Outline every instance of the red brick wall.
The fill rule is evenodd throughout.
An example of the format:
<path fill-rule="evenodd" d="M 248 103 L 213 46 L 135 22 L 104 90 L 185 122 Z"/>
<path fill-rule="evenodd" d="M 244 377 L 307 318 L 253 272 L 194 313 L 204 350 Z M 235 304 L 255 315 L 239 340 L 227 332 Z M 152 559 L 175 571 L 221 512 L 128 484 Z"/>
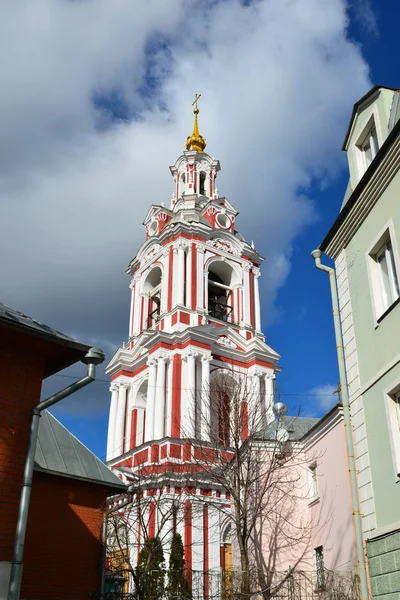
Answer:
<path fill-rule="evenodd" d="M 43 354 L 38 352 L 34 340 L 3 329 L 0 332 L 0 561 L 8 561 L 12 559 L 13 547 L 27 443 L 29 430 L 31 410 L 40 400 L 40 396 L 44 366 Z"/>
<path fill-rule="evenodd" d="M 99 590 L 100 580 L 101 546 L 100 540 L 102 519 L 101 506 L 107 494 L 101 485 L 35 472 L 32 491 L 25 550 L 21 598 L 25 600 L 87 600 L 92 591 Z"/>

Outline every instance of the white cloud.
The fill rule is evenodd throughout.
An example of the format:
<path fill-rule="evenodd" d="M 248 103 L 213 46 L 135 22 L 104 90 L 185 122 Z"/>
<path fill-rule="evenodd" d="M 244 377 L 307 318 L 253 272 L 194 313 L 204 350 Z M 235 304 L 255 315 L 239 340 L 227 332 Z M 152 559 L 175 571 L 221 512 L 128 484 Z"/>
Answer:
<path fill-rule="evenodd" d="M 302 403 L 301 416 L 316 416 L 321 417 L 331 409 L 334 405 L 338 403 L 338 394 L 333 393 L 337 390 L 337 384 L 323 384 L 310 389 L 307 393 L 302 395 Z"/>
<path fill-rule="evenodd" d="M 128 285 L 123 271 L 143 240 L 142 220 L 150 203 L 168 202 L 173 188 L 168 169 L 181 152 L 192 123 L 190 106 L 194 92 L 201 92 L 200 130 L 208 140 L 207 151 L 221 159 L 222 169 L 217 187 L 241 212 L 237 225 L 267 258 L 263 271 L 263 294 L 271 315 L 276 294 L 289 274 L 292 241 L 317 214 L 306 192 L 312 178 L 332 178 L 340 166 L 340 143 L 352 105 L 369 87 L 368 70 L 358 47 L 347 38 L 345 0 L 257 0 L 244 4 L 238 0 L 199 3 L 192 0 L 150 0 L 137 4 L 128 0 L 94 1 L 37 0 L 33 3 L 5 3 L 0 6 L 0 48 L 2 79 L 0 141 L 0 251 L 2 258 L 3 300 L 67 332 L 74 330 L 79 338 L 97 337 L 118 344 L 126 335 L 128 324 Z M 114 93 L 125 103 L 128 119 L 117 122 L 107 121 L 106 107 L 101 110 L 94 100 Z"/>

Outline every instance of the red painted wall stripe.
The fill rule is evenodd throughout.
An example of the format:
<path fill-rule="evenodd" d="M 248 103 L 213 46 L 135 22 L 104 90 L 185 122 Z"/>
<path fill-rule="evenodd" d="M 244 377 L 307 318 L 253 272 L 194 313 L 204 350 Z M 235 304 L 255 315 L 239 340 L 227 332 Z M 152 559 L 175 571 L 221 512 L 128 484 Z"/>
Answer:
<path fill-rule="evenodd" d="M 185 503 L 184 514 L 184 542 L 185 564 L 187 570 L 186 572 L 188 584 L 191 590 L 192 584 L 192 507 L 191 502 L 187 500 Z"/>
<path fill-rule="evenodd" d="M 131 420 L 130 441 L 130 449 L 135 448 L 136 446 L 137 426 L 137 420 L 138 414 L 137 409 L 133 409 L 131 415 Z"/>
<path fill-rule="evenodd" d="M 204 585 L 205 597 L 208 598 L 209 594 L 209 576 L 208 572 L 209 568 L 209 540 L 208 529 L 209 525 L 208 510 L 208 506 L 205 504 L 203 514 L 203 538 L 204 542 L 203 553 L 203 560 L 204 580 Z"/>
<path fill-rule="evenodd" d="M 241 434 L 241 440 L 244 441 L 248 436 L 248 406 L 247 402 L 242 401 L 240 405 L 240 412 Z"/>
<path fill-rule="evenodd" d="M 149 518 L 148 533 L 148 537 L 151 538 L 155 537 L 155 532 L 156 534 L 155 527 L 155 516 L 156 518 L 155 506 L 154 502 L 151 502 L 149 509 Z"/>
<path fill-rule="evenodd" d="M 197 298 L 197 248 L 195 243 L 192 243 L 192 250 L 191 257 L 192 261 L 191 270 L 192 270 L 191 277 L 192 277 L 191 282 L 191 306 L 192 310 L 196 310 Z"/>
<path fill-rule="evenodd" d="M 171 437 L 180 438 L 181 405 L 181 385 L 182 363 L 182 358 L 180 354 L 176 354 L 173 358 L 172 391 L 172 412 L 171 433 Z"/>

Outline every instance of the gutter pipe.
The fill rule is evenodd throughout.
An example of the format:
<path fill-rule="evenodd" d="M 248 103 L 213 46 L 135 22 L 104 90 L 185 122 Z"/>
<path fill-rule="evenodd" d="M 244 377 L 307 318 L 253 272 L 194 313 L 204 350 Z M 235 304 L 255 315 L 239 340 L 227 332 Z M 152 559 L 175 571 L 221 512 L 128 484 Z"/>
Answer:
<path fill-rule="evenodd" d="M 369 589 L 365 557 L 361 515 L 359 507 L 359 499 L 356 470 L 349 400 L 348 390 L 345 367 L 342 336 L 338 300 L 338 294 L 334 268 L 322 264 L 320 258 L 323 252 L 319 249 L 315 249 L 311 254 L 315 261 L 316 268 L 326 272 L 329 274 L 333 316 L 336 344 L 340 384 L 341 389 L 346 445 L 350 483 L 353 519 L 356 541 L 356 551 L 360 582 L 360 600 L 369 600 Z"/>
<path fill-rule="evenodd" d="M 135 486 L 135 484 L 131 484 L 128 488 L 127 492 L 129 496 L 125 501 L 112 508 L 108 509 L 104 512 L 102 526 L 102 530 L 101 534 L 102 538 L 101 566 L 100 583 L 100 599 L 103 600 L 105 593 L 105 583 L 106 567 L 107 545 L 107 517 L 111 514 L 120 510 L 132 503 L 132 499 L 134 494 L 138 492 L 138 487 Z"/>
<path fill-rule="evenodd" d="M 97 348 L 91 348 L 82 360 L 87 366 L 87 372 L 86 376 L 41 402 L 32 409 L 31 423 L 26 456 L 16 531 L 8 594 L 8 600 L 19 600 L 22 575 L 24 547 L 34 467 L 34 463 L 39 425 L 39 420 L 43 411 L 75 392 L 79 390 L 95 380 L 96 365 L 101 364 L 105 358 L 103 351 Z"/>

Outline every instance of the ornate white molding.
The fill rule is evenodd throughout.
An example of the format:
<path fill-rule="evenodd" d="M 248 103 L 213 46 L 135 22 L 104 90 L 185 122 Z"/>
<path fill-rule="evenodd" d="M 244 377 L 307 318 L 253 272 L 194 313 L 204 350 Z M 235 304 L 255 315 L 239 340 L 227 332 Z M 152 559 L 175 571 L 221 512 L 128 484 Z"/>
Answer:
<path fill-rule="evenodd" d="M 165 361 L 170 360 L 170 353 L 162 349 L 159 349 L 153 353 L 149 359 L 147 365 L 150 361 L 154 361 L 155 364 L 157 364 L 158 360 L 161 359 Z"/>
<path fill-rule="evenodd" d="M 253 269 L 253 273 L 256 278 L 259 278 L 261 273 L 259 268 L 254 266 L 253 265 L 252 271 Z"/>
<path fill-rule="evenodd" d="M 161 249 L 162 248 L 160 244 L 154 244 L 148 251 L 144 256 L 141 261 L 141 266 L 145 265 L 148 262 L 158 253 Z"/>
<path fill-rule="evenodd" d="M 196 358 L 199 356 L 199 352 L 196 350 L 192 348 L 186 348 L 182 354 L 182 360 L 186 360 L 190 357 L 192 357 Z"/>
<path fill-rule="evenodd" d="M 208 245 L 212 247 L 226 252 L 234 255 L 235 256 L 239 256 L 241 255 L 241 251 L 233 246 L 233 244 L 222 238 L 215 238 L 211 240 L 210 240 L 208 244 Z"/>
<path fill-rule="evenodd" d="M 111 383 L 109 390 L 112 393 L 116 391 L 118 391 L 119 387 L 119 383 L 112 382 L 114 383 Z"/>
<path fill-rule="evenodd" d="M 242 265 L 243 270 L 246 272 L 250 272 L 251 268 L 251 263 L 245 262 L 243 262 Z"/>
<path fill-rule="evenodd" d="M 213 358 L 211 354 L 202 354 L 201 357 L 201 361 L 204 362 L 211 362 Z"/>
<path fill-rule="evenodd" d="M 238 347 L 233 341 L 226 336 L 220 336 L 222 337 L 218 338 L 217 343 L 223 346 L 231 348 L 237 349 Z"/>

